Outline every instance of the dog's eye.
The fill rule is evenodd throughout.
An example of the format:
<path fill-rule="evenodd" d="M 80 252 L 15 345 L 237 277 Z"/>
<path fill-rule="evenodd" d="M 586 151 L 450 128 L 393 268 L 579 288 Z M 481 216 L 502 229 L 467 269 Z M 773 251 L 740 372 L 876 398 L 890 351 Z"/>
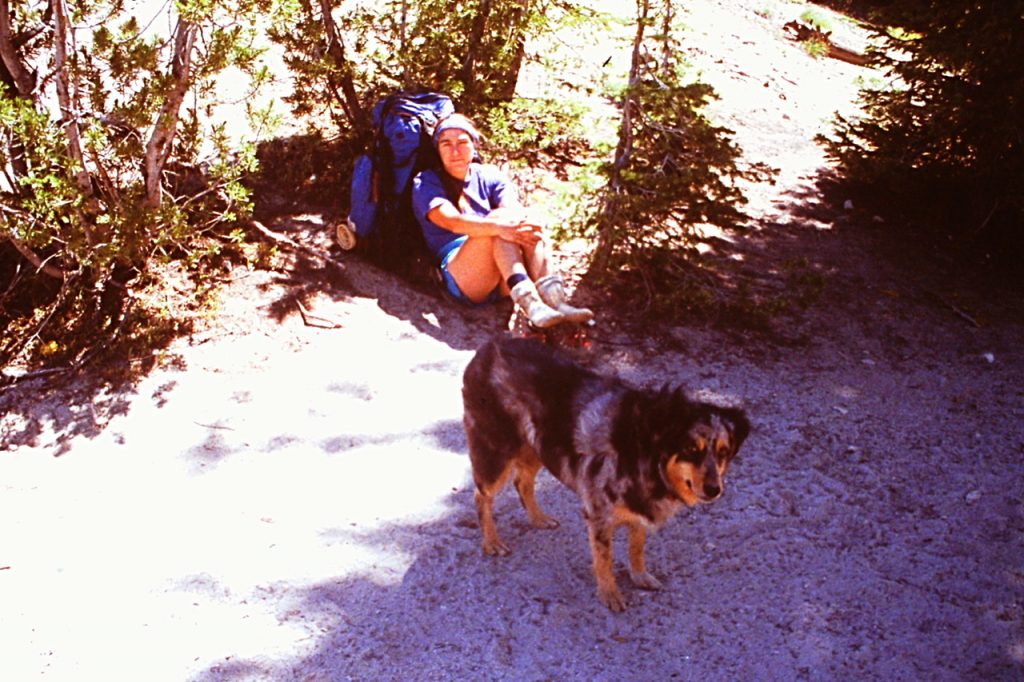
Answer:
<path fill-rule="evenodd" d="M 683 450 L 676 455 L 676 459 L 692 464 L 699 464 L 704 457 L 704 453 L 695 447 L 691 446 Z"/>

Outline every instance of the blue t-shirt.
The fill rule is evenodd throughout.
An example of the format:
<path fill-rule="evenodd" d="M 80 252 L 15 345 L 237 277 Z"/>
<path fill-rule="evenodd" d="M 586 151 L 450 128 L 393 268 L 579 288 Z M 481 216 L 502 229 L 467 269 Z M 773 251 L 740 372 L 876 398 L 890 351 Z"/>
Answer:
<path fill-rule="evenodd" d="M 444 171 L 426 170 L 419 173 L 413 181 L 412 202 L 414 213 L 421 226 L 428 248 L 440 259 L 445 247 L 461 235 L 436 225 L 427 218 L 427 214 L 439 205 L 457 200 L 456 207 L 460 212 L 483 217 L 500 206 L 517 206 L 518 202 L 514 188 L 505 175 L 496 166 L 476 163 L 471 163 L 462 190 L 463 201 L 458 201 L 458 197 L 448 198 L 440 174 Z M 450 180 L 456 187 L 459 181 Z"/>

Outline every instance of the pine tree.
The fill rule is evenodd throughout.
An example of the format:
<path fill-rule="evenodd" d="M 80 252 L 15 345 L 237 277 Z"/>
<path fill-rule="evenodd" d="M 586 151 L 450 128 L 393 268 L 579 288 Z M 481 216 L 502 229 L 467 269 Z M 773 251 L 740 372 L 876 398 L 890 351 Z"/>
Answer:
<path fill-rule="evenodd" d="M 878 33 L 884 46 L 877 59 L 891 75 L 891 87 L 863 92 L 866 117 L 856 120 L 840 120 L 830 148 L 852 178 L 890 191 L 911 210 L 913 203 L 933 209 L 928 218 L 949 217 L 953 231 L 963 237 L 1024 245 L 1024 52 L 1024 0 L 919 0 L 876 7 L 875 18 L 890 27 Z"/>

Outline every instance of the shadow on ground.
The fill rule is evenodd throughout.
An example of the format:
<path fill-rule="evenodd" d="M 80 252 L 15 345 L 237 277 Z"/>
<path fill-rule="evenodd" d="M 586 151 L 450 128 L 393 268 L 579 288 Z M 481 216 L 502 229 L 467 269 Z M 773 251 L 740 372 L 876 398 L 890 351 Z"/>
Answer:
<path fill-rule="evenodd" d="M 974 572 L 949 555 L 936 527 L 912 533 L 911 550 L 888 541 L 908 519 L 893 524 L 880 509 L 844 497 L 832 482 L 830 497 L 811 496 L 826 507 L 818 511 L 805 499 L 769 493 L 754 505 L 749 496 L 766 492 L 757 481 L 739 484 L 721 503 L 680 516 L 650 541 L 651 569 L 665 581 L 663 592 L 639 592 L 627 583 L 619 536 L 617 576 L 632 607 L 623 614 L 612 615 L 595 599 L 583 524 L 571 494 L 544 476 L 539 491 L 541 503 L 563 522 L 559 530 L 531 530 L 511 491 L 498 498 L 499 525 L 514 554 L 500 560 L 482 556 L 470 488 L 452 491 L 447 516 L 432 522 L 395 525 L 364 533 L 349 527 L 325 532 L 324 544 L 350 543 L 405 561 L 401 571 L 368 569 L 291 592 L 276 605 L 280 624 L 304 627 L 314 639 L 309 650 L 286 660 L 238 659 L 229 655 L 194 678 L 198 682 L 243 680 L 374 679 L 616 680 L 645 679 L 1014 679 L 1020 667 L 1024 642 L 1006 628 L 1014 613 L 1012 579 Z M 971 541 L 982 562 L 1005 566 L 1011 551 L 992 527 Z"/>

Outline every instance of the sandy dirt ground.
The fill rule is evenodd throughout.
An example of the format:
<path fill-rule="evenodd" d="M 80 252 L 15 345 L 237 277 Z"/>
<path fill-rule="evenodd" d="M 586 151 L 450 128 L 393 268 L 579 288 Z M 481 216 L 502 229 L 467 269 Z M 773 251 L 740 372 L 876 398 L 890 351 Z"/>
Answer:
<path fill-rule="evenodd" d="M 741 238 L 751 265 L 769 275 L 797 258 L 825 276 L 822 297 L 770 336 L 682 324 L 640 337 L 605 319 L 593 335 L 596 363 L 639 384 L 680 381 L 703 397 L 746 406 L 754 427 L 719 502 L 677 516 L 649 541 L 649 564 L 665 589 L 646 593 L 629 586 L 620 536 L 616 571 L 631 608 L 613 615 L 595 599 L 585 530 L 574 495 L 542 473 L 537 497 L 561 528 L 533 531 L 510 489 L 497 502 L 498 523 L 514 554 L 498 560 L 482 555 L 461 415 L 461 373 L 476 347 L 502 326 L 494 310 L 465 311 L 337 252 L 346 269 L 309 299 L 310 310 L 338 327 L 309 327 L 287 302 L 302 279 L 293 273 L 238 272 L 214 323 L 162 353 L 159 367 L 128 390 L 99 387 L 93 382 L 24 383 L 0 393 L 0 675 L 7 680 L 699 680 L 1018 680 L 1024 676 L 1024 362 L 1020 296 L 980 287 L 951 261 L 926 259 L 913 268 L 885 224 L 854 209 L 824 206 L 814 186 L 825 160 L 811 140 L 835 110 L 852 102 L 856 66 L 816 63 L 782 37 L 782 26 L 800 6 L 777 3 L 773 12 L 738 11 L 735 1 L 692 2 L 690 56 L 723 97 L 716 106 L 750 156 L 781 168 L 776 184 L 750 188 L 758 227 Z M 276 225 L 327 250 L 329 236 L 321 215 L 309 214 Z"/>

